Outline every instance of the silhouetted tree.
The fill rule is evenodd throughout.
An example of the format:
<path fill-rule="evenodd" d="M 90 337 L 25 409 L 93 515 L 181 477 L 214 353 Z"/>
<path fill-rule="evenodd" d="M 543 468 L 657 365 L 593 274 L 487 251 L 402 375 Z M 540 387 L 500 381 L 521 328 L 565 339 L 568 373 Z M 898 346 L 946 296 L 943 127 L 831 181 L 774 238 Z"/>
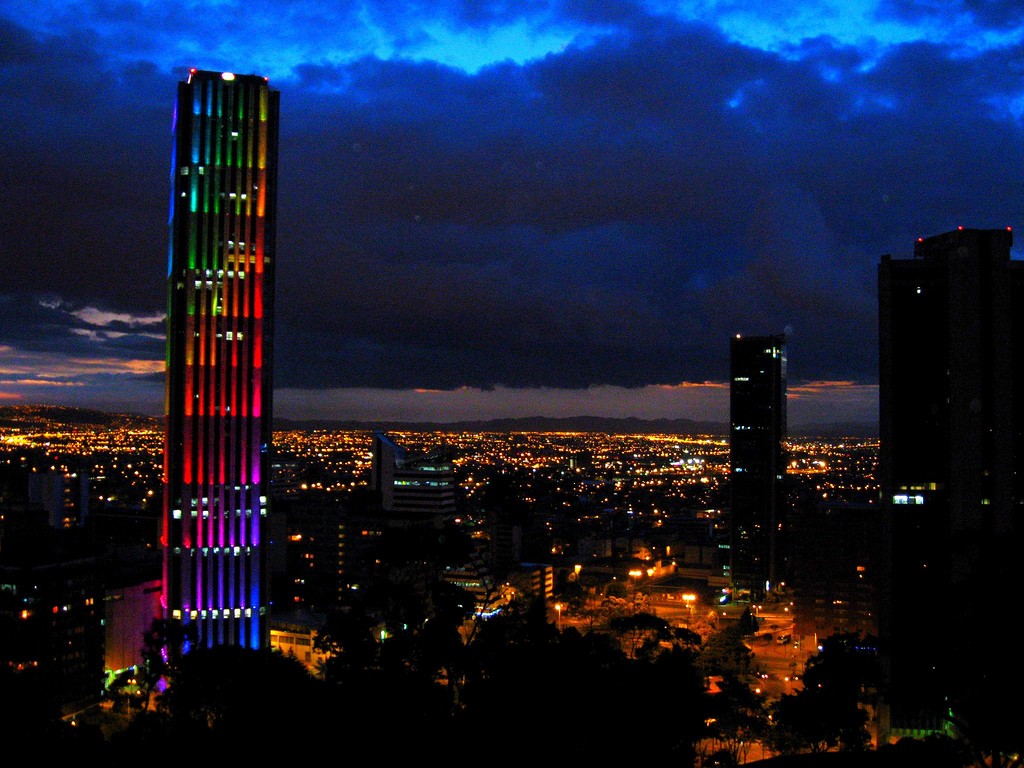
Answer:
<path fill-rule="evenodd" d="M 672 629 L 672 638 L 673 644 L 694 649 L 699 649 L 702 644 L 702 639 L 699 633 L 688 628 L 677 627 Z"/>
<path fill-rule="evenodd" d="M 845 751 L 858 751 L 867 749 L 870 739 L 866 727 L 868 716 L 867 705 L 873 703 L 880 672 L 874 640 L 854 633 L 840 633 L 823 640 L 819 652 L 807 661 L 803 678 L 803 688 L 797 693 L 781 697 L 774 706 L 772 740 L 777 751 L 788 753 L 804 751 L 820 752 L 838 749 Z"/>
<path fill-rule="evenodd" d="M 758 620 L 751 611 L 750 607 L 746 607 L 740 617 L 738 623 L 740 633 L 744 636 L 750 636 L 755 634 L 759 626 Z"/>
<path fill-rule="evenodd" d="M 460 690 L 465 678 L 467 665 L 465 645 L 460 629 L 475 612 L 474 598 L 466 589 L 443 581 L 436 584 L 431 592 L 432 615 L 424 624 L 419 634 L 419 652 L 417 661 L 424 673 L 434 680 L 444 680 L 451 695 L 451 705 L 458 706 Z"/>
<path fill-rule="evenodd" d="M 706 675 L 729 675 L 739 678 L 743 678 L 752 674 L 755 666 L 753 652 L 742 642 L 743 632 L 737 625 L 733 624 L 712 633 L 704 643 L 697 661 Z"/>
<path fill-rule="evenodd" d="M 193 647 L 198 639 L 196 624 L 184 624 L 179 621 L 157 618 L 152 623 L 142 639 L 141 655 L 142 663 L 138 670 L 137 680 L 147 697 L 173 675 L 181 660 Z"/>
<path fill-rule="evenodd" d="M 767 735 L 769 721 L 765 695 L 754 691 L 751 686 L 732 675 L 726 675 L 718 684 L 718 692 L 709 696 L 708 736 L 718 747 L 730 755 L 734 763 L 744 763 L 753 745 L 764 740 Z"/>
<path fill-rule="evenodd" d="M 6 665 L 0 665 L 0 739 L 7 745 L 18 745 L 61 757 L 78 754 L 94 754 L 103 746 L 102 734 L 95 727 L 83 724 L 74 725 L 64 718 L 53 696 L 45 674 L 35 667 L 17 671 Z"/>
<path fill-rule="evenodd" d="M 623 645 L 623 649 L 629 657 L 635 658 L 642 656 L 650 656 L 661 640 L 668 641 L 672 636 L 671 628 L 667 621 L 653 614 L 646 612 L 638 612 L 631 614 L 613 617 L 609 623 L 609 628 Z"/>
<path fill-rule="evenodd" d="M 459 704 L 460 688 L 465 675 L 465 642 L 462 631 L 475 612 L 474 595 L 444 578 L 448 568 L 464 566 L 470 559 L 470 541 L 466 533 L 450 525 L 438 527 L 428 523 L 386 529 L 369 558 L 377 564 L 361 589 L 350 594 L 343 609 L 330 615 L 316 646 L 329 655 L 323 666 L 326 679 L 341 686 L 345 708 L 354 722 L 363 722 L 367 712 L 390 711 L 389 717 L 422 724 L 429 722 L 441 729 Z M 360 702 L 350 708 L 348 702 Z"/>
<path fill-rule="evenodd" d="M 570 612 L 578 612 L 583 610 L 586 604 L 586 593 L 576 574 L 571 571 L 564 575 L 557 588 L 556 594 L 557 599 L 567 605 Z"/>
<path fill-rule="evenodd" d="M 782 754 L 796 754 L 809 751 L 814 753 L 825 752 L 835 748 L 839 743 L 839 731 L 842 726 L 836 722 L 828 700 L 818 690 L 805 688 L 794 694 L 784 694 L 771 707 L 773 726 L 769 735 L 769 742 L 773 750 Z"/>
<path fill-rule="evenodd" d="M 379 643 L 374 634 L 376 623 L 367 613 L 365 605 L 359 603 L 327 614 L 325 625 L 319 629 L 314 640 L 314 648 L 326 656 L 320 671 L 327 681 L 340 684 L 355 675 L 361 675 L 378 666 Z"/>
<path fill-rule="evenodd" d="M 694 665 L 694 653 L 675 647 L 648 659 L 630 659 L 615 639 L 608 633 L 581 633 L 573 626 L 559 633 L 532 604 L 486 620 L 469 650 L 472 661 L 457 722 L 466 749 L 494 749 L 500 724 L 521 722 L 526 712 L 531 722 L 574 724 L 573 728 L 559 729 L 554 739 L 549 729 L 529 727 L 517 729 L 514 737 L 500 740 L 501 761 L 590 762 L 602 764 L 635 756 L 640 750 L 646 759 L 659 759 L 693 765 L 694 747 L 705 717 L 703 678 Z"/>
<path fill-rule="evenodd" d="M 314 744 L 329 737 L 334 719 L 328 701 L 326 684 L 313 677 L 300 662 L 275 650 L 252 650 L 229 645 L 195 648 L 181 658 L 168 688 L 157 699 L 157 708 L 164 728 L 172 734 L 200 740 L 198 745 L 190 742 L 190 749 L 198 747 L 219 754 L 261 754 L 261 750 L 290 743 Z M 205 758 L 210 752 L 201 751 Z"/>

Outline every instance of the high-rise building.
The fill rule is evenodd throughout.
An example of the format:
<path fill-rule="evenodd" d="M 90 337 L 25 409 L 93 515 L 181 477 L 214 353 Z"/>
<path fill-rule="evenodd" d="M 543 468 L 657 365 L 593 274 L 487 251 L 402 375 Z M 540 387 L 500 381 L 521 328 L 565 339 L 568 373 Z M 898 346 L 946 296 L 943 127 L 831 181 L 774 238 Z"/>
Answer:
<path fill-rule="evenodd" d="M 760 601 L 784 579 L 785 479 L 784 441 L 786 434 L 786 351 L 784 335 L 754 336 L 747 337 L 737 334 L 731 340 L 730 426 L 730 579 L 735 599 Z"/>
<path fill-rule="evenodd" d="M 880 505 L 867 503 L 839 503 L 823 501 L 819 504 L 798 506 L 792 509 L 790 552 L 791 557 L 789 583 L 794 611 L 794 634 L 809 648 L 815 648 L 819 641 L 833 634 L 855 633 L 878 639 L 878 579 L 885 568 L 880 561 L 884 548 L 882 541 L 883 525 Z"/>
<path fill-rule="evenodd" d="M 382 509 L 393 517 L 407 517 L 415 521 L 432 520 L 439 523 L 453 519 L 457 512 L 456 489 L 453 460 L 443 448 L 419 455 L 410 455 L 405 447 L 398 444 L 383 432 L 375 432 L 373 440 L 371 487 L 380 494 Z"/>
<path fill-rule="evenodd" d="M 31 686 L 32 696 L 26 701 L 4 687 L 0 700 L 8 699 L 12 708 L 2 707 L 6 719 L 13 708 L 38 699 L 67 715 L 98 703 L 103 691 L 105 646 L 103 578 L 97 556 L 86 531 L 78 527 L 54 529 L 39 519 L 6 533 L 0 556 L 0 665 L 15 676 L 5 679 L 5 686 L 11 684 Z"/>
<path fill-rule="evenodd" d="M 194 70 L 179 84 L 173 122 L 174 151 L 172 161 L 168 286 L 163 533 L 163 609 L 167 619 L 191 627 L 202 646 L 227 645 L 257 648 L 268 646 L 267 527 L 270 493 L 276 192 L 279 96 L 264 77 Z"/>
<path fill-rule="evenodd" d="M 34 473 L 29 476 L 29 501 L 40 504 L 47 512 L 50 525 L 55 528 L 65 528 L 84 525 L 89 514 L 89 475 L 84 472 L 73 472 L 52 470 Z"/>
<path fill-rule="evenodd" d="M 890 650 L 892 699 L 908 712 L 948 712 L 958 709 L 957 696 L 965 691 L 962 675 L 969 674 L 968 690 L 983 691 L 986 680 L 1007 674 L 990 667 L 999 647 L 989 643 L 1004 612 L 1004 599 L 1020 593 L 1022 579 L 1018 565 L 1024 495 L 1024 396 L 1024 262 L 1011 260 L 1011 229 L 960 229 L 916 241 L 913 258 L 896 259 L 884 254 L 878 268 L 880 338 L 880 495 L 890 517 L 890 571 L 879 632 Z"/>

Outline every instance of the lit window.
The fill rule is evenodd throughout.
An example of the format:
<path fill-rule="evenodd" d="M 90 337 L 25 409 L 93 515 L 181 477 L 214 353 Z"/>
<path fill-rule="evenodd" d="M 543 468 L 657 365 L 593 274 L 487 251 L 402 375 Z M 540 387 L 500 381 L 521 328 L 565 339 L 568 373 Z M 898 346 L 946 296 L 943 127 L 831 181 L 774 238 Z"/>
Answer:
<path fill-rule="evenodd" d="M 893 504 L 924 504 L 924 497 L 920 495 L 897 494 L 893 498 Z"/>

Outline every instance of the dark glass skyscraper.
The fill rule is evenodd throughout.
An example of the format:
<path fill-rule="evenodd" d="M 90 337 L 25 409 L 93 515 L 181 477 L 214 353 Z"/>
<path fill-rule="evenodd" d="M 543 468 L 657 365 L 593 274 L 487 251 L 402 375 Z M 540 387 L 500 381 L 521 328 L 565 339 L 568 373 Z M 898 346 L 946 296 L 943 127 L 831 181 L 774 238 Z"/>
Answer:
<path fill-rule="evenodd" d="M 272 398 L 272 342 L 279 93 L 263 77 L 194 70 L 179 84 L 173 126 L 168 292 L 163 523 L 163 595 L 165 618 L 194 628 L 201 646 L 232 645 L 258 649 L 269 645 L 267 564 Z"/>
<path fill-rule="evenodd" d="M 757 336 L 745 337 L 737 334 L 731 340 L 730 426 L 730 476 L 731 498 L 730 525 L 730 571 L 734 596 L 742 599 L 746 594 L 755 602 L 763 599 L 766 593 L 777 586 L 783 575 L 783 535 L 785 528 L 784 484 L 785 466 L 783 447 L 787 427 L 786 412 L 786 355 L 784 335 Z"/>
<path fill-rule="evenodd" d="M 1011 230 L 961 230 L 918 240 L 912 260 L 883 257 L 879 269 L 880 355 L 880 479 L 883 501 L 903 505 L 926 504 L 947 509 L 953 529 L 972 529 L 982 524 L 1007 529 L 1024 480 L 1016 479 L 1015 458 L 1021 458 L 1021 388 L 1024 378 L 1021 368 L 1024 263 L 1010 260 Z"/>
<path fill-rule="evenodd" d="M 878 268 L 880 351 L 880 494 L 891 521 L 891 571 L 887 599 L 882 603 L 881 633 L 892 654 L 892 689 L 906 710 L 946 713 L 957 709 L 957 692 L 985 690 L 986 680 L 1004 677 L 1010 668 L 998 669 L 997 625 L 1006 620 L 1006 599 L 1016 600 L 1024 581 L 1019 566 L 1024 490 L 1024 264 L 1010 259 L 1011 229 L 960 229 L 916 241 L 913 258 L 882 257 Z M 1011 665 L 1019 669 L 1015 650 Z"/>

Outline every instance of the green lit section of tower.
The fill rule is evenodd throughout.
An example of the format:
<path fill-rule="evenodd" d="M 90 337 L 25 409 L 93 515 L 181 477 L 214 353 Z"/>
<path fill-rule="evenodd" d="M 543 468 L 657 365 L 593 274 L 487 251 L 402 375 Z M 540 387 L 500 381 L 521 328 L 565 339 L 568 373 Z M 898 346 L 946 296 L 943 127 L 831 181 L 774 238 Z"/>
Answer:
<path fill-rule="evenodd" d="M 201 646 L 234 645 L 258 649 L 269 645 L 267 563 L 272 401 L 272 343 L 279 94 L 260 76 L 194 70 L 179 84 L 173 124 L 166 374 L 163 534 L 163 596 L 165 617 L 193 629 Z"/>

